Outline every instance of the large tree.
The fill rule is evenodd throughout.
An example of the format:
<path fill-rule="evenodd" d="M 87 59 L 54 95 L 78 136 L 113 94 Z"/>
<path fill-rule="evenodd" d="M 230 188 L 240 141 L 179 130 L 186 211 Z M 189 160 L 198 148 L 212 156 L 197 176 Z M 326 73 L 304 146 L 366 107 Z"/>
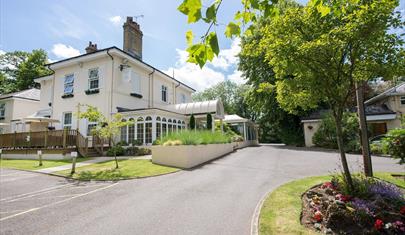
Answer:
<path fill-rule="evenodd" d="M 223 102 L 224 108 L 225 113 L 230 114 L 237 114 L 246 118 L 254 120 L 256 119 L 256 112 L 249 107 L 246 101 L 245 94 L 249 91 L 249 86 L 243 85 L 239 85 L 229 80 L 226 80 L 193 95 L 193 101 L 201 101 L 219 99 Z"/>
<path fill-rule="evenodd" d="M 48 61 L 46 52 L 41 49 L 37 50 L 33 50 L 31 53 L 22 51 L 7 52 L 7 53 L 0 55 L 0 94 L 8 93 L 27 89 L 32 88 L 38 88 L 39 85 L 34 82 L 35 78 L 46 75 L 52 72 L 46 68 L 45 65 Z"/>
<path fill-rule="evenodd" d="M 302 109 L 306 110 L 316 108 L 319 103 L 326 103 L 331 110 L 336 124 L 337 138 L 342 164 L 347 182 L 352 185 L 351 177 L 344 150 L 342 138 L 342 118 L 356 82 L 369 79 L 375 76 L 388 75 L 387 71 L 398 72 L 397 66 L 403 62 L 403 54 L 402 41 L 398 35 L 388 32 L 389 29 L 398 27 L 401 23 L 394 11 L 399 1 L 391 0 L 376 1 L 358 0 L 320 1 L 314 0 L 304 7 L 289 8 L 285 13 L 271 19 L 271 22 L 260 28 L 260 34 L 264 37 L 260 39 L 261 50 L 265 52 L 266 59 L 272 67 L 278 80 L 274 87 L 277 93 L 277 99 L 282 108 L 292 113 Z"/>

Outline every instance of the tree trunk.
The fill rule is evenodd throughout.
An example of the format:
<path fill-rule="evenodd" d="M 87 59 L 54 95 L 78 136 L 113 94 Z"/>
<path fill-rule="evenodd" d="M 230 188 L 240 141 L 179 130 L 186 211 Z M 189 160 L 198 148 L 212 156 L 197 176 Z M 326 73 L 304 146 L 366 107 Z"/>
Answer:
<path fill-rule="evenodd" d="M 118 161 L 116 154 L 116 151 L 114 147 L 115 147 L 115 144 L 113 140 L 112 142 L 112 146 L 110 143 L 110 147 L 113 148 L 114 156 L 116 165 L 116 169 L 118 169 L 119 168 Z"/>
<path fill-rule="evenodd" d="M 338 146 L 340 154 L 341 162 L 343 167 L 344 175 L 348 185 L 349 185 L 351 191 L 353 191 L 354 190 L 353 183 L 348 165 L 345 152 L 344 149 L 343 137 L 342 128 L 342 115 L 338 115 L 334 115 L 334 116 L 336 124 L 337 138 Z"/>
<path fill-rule="evenodd" d="M 359 121 L 360 131 L 360 138 L 361 142 L 363 159 L 364 167 L 364 174 L 368 177 L 372 177 L 373 175 L 372 164 L 371 160 L 369 144 L 368 137 L 368 131 L 365 112 L 364 103 L 364 82 L 357 82 L 355 83 L 356 89 L 356 93 L 357 109 Z"/>

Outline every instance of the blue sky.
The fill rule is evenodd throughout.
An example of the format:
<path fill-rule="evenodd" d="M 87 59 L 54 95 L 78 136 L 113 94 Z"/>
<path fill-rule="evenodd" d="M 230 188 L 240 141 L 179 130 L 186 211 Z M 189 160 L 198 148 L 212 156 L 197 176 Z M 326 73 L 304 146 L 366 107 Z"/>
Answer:
<path fill-rule="evenodd" d="M 175 77 L 200 90 L 210 86 L 225 79 L 230 79 L 239 83 L 243 82 L 236 68 L 237 60 L 234 56 L 239 51 L 238 40 L 230 40 L 223 37 L 224 24 L 220 24 L 215 30 L 219 31 L 220 39 L 221 56 L 202 70 L 196 66 L 185 63 L 186 55 L 184 51 L 186 46 L 184 33 L 191 28 L 198 35 L 202 35 L 207 28 L 206 24 L 199 24 L 187 25 L 185 16 L 176 9 L 182 0 L 116 0 L 112 1 L 102 0 L 61 0 L 57 1 L 51 0 L 32 1 L 20 0 L 0 0 L 0 50 L 5 51 L 23 50 L 28 51 L 39 48 L 46 50 L 49 57 L 52 61 L 83 53 L 89 41 L 97 43 L 99 49 L 112 46 L 122 47 L 122 24 L 126 16 L 145 15 L 138 20 L 144 33 L 143 42 L 143 60 L 163 70 L 172 75 L 174 70 Z M 232 19 L 232 15 L 240 6 L 240 0 L 224 0 L 219 13 L 219 23 L 225 23 Z M 405 0 L 401 0 L 401 10 L 405 9 Z M 204 1 L 206 6 L 211 1 Z M 306 0 L 300 0 L 301 4 Z"/>

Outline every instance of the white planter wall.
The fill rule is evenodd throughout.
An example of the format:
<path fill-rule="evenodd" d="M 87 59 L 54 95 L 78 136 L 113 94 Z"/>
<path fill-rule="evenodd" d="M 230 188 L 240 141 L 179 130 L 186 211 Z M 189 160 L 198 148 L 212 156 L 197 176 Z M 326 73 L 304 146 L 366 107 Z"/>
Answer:
<path fill-rule="evenodd" d="M 158 164 L 182 168 L 191 168 L 206 162 L 222 156 L 233 151 L 234 146 L 233 142 L 228 144 L 220 144 L 198 145 L 190 145 L 168 146 L 152 146 L 152 162 Z"/>

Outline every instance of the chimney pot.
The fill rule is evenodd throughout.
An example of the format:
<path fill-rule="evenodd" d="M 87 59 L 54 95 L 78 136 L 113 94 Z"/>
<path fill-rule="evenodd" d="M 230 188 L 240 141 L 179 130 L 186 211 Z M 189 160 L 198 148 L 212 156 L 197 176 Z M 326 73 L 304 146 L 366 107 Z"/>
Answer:
<path fill-rule="evenodd" d="M 90 40 L 89 42 L 89 44 L 85 49 L 87 54 L 88 53 L 92 53 L 97 51 L 98 50 L 97 48 L 97 44 L 93 44 Z"/>

